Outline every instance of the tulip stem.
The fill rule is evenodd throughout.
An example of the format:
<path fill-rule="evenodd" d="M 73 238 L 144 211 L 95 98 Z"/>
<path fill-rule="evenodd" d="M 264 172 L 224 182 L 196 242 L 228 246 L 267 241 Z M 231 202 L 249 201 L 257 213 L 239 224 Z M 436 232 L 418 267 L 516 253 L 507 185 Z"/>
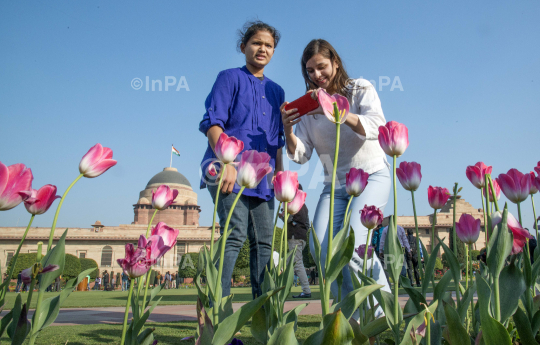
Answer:
<path fill-rule="evenodd" d="M 273 261 L 273 256 L 275 244 L 275 240 L 276 230 L 279 213 L 281 208 L 282 202 L 280 202 L 276 213 L 274 225 L 272 240 L 271 249 L 271 256 L 269 266 L 269 271 L 271 272 L 275 271 L 275 265 Z M 278 263 L 279 265 L 279 260 Z"/>
<path fill-rule="evenodd" d="M 222 275 L 223 271 L 224 260 L 226 237 L 221 241 L 220 256 L 218 276 L 216 283 L 215 291 L 218 291 L 218 287 L 221 282 Z M 246 186 L 242 186 L 235 199 L 232 205 L 228 215 L 222 235 L 222 236 L 226 236 L 227 233 L 231 217 L 236 205 L 244 190 Z M 221 301 L 217 295 L 216 298 L 220 300 L 213 301 L 214 309 L 213 307 L 214 319 L 214 329 L 217 329 L 219 322 L 219 305 Z"/>
<path fill-rule="evenodd" d="M 143 307 L 141 311 L 143 313 L 146 308 L 147 304 L 146 302 L 149 283 L 152 271 L 152 269 L 151 269 L 147 272 L 145 280 L 145 289 L 143 301 Z M 150 234 L 150 230 L 153 220 L 155 216 L 159 210 L 157 209 L 156 208 L 151 218 L 147 228 L 146 234 L 146 238 L 148 238 Z M 140 289 L 142 288 L 142 279 L 139 279 L 138 293 L 140 293 Z"/>
<path fill-rule="evenodd" d="M 469 282 L 468 284 L 469 278 L 469 250 L 470 244 L 465 246 L 465 254 L 466 274 L 466 278 L 465 282 L 466 286 L 465 289 L 467 290 L 469 286 Z M 466 326 L 467 334 L 469 331 L 469 319 L 468 314 L 467 312 L 466 321 Z M 471 268 L 472 270 L 472 266 L 471 264 Z"/>
<path fill-rule="evenodd" d="M 36 308 L 34 312 L 34 315 L 40 315 L 39 313 L 40 311 L 43 298 L 43 295 L 44 289 L 40 289 L 38 293 L 38 296 Z M 32 329 L 30 333 L 30 336 L 29 345 L 33 345 L 34 344 L 38 334 L 39 330 L 40 329 Z M 33 327 L 38 325 L 33 324 L 32 327 Z"/>
<path fill-rule="evenodd" d="M 472 255 L 472 244 L 469 244 L 468 246 L 469 260 L 471 273 L 470 278 L 470 284 L 472 287 L 473 283 L 473 259 L 471 253 Z M 475 324 L 474 305 L 474 300 L 471 300 L 470 306 L 471 305 L 472 325 L 473 330 L 474 330 Z"/>
<path fill-rule="evenodd" d="M 288 254 L 288 228 L 287 224 L 288 220 L 288 214 L 287 210 L 288 202 L 284 202 L 284 217 L 283 236 L 284 240 L 283 241 L 283 259 L 285 260 L 280 261 L 280 269 L 279 271 L 280 273 L 283 268 L 284 271 L 286 265 Z M 284 267 L 281 267 L 282 262 Z"/>
<path fill-rule="evenodd" d="M 458 256 L 458 247 L 456 231 L 456 206 L 458 187 L 458 183 L 456 182 L 454 187 L 453 206 L 453 231 L 452 235 L 453 245 L 453 250 L 455 255 Z"/>
<path fill-rule="evenodd" d="M 348 218 L 348 215 L 349 209 L 353 199 L 354 199 L 354 196 L 350 196 L 346 209 L 345 213 L 344 222 L 346 222 Z"/>
<path fill-rule="evenodd" d="M 7 281 L 11 281 L 14 269 L 21 249 L 35 216 L 35 215 L 32 214 L 28 225 L 17 249 L 16 252 L 11 261 L 11 266 L 9 262 L 8 265 L 10 265 Z M 4 302 L 5 298 L 9 285 L 9 283 L 7 283 L 2 289 L 1 293 L 2 297 L 0 299 L 0 305 L 4 305 Z"/>
<path fill-rule="evenodd" d="M 424 279 L 425 275 L 424 268 L 422 264 L 420 251 L 422 250 L 419 237 L 418 231 L 419 231 L 418 227 L 418 223 L 416 209 L 415 204 L 414 191 L 411 190 L 413 209 L 414 219 L 415 223 L 415 227 L 417 246 L 417 255 L 418 265 L 420 266 L 420 270 L 422 274 L 421 279 L 422 277 L 422 283 L 424 283 Z"/>
<path fill-rule="evenodd" d="M 487 222 L 485 226 L 487 233 L 488 233 L 486 245 L 486 249 L 488 247 L 488 243 L 490 239 L 492 233 L 491 222 L 491 216 L 489 210 L 489 191 L 487 190 L 489 181 L 487 184 L 486 182 L 486 184 L 485 195 L 484 195 L 486 207 L 485 210 L 485 214 L 487 214 Z M 489 180 L 489 176 L 490 175 L 486 175 L 488 178 L 487 180 Z"/>
<path fill-rule="evenodd" d="M 493 202 L 494 202 L 496 211 L 500 211 L 499 204 L 498 206 L 498 201 L 496 195 L 492 180 L 491 175 L 487 174 L 489 175 L 486 175 L 489 182 L 489 186 L 491 191 Z"/>
<path fill-rule="evenodd" d="M 327 269 L 329 268 L 332 254 L 332 248 L 334 233 L 333 229 L 334 213 L 335 182 L 337 167 L 339 150 L 340 138 L 340 123 L 336 121 L 336 141 L 334 157 L 332 177 L 331 184 L 330 205 L 329 210 L 329 226 L 327 246 L 327 254 L 325 268 L 325 276 L 329 275 L 328 274 Z M 330 293 L 331 281 L 325 279 L 324 285 L 325 303 L 329 303 L 330 299 Z M 334 104 L 334 113 L 336 113 L 337 105 Z M 323 307 L 323 316 L 326 315 Z"/>
<path fill-rule="evenodd" d="M 32 301 L 33 292 L 36 280 L 37 279 L 33 277 L 33 273 L 32 276 L 32 278 L 26 303 L 27 307 L 27 310 L 30 310 L 31 301 Z"/>
<path fill-rule="evenodd" d="M 363 260 L 363 275 L 368 275 L 366 274 L 367 268 L 367 263 L 368 251 L 369 247 L 368 245 L 370 236 L 372 229 L 368 229 L 368 233 L 366 241 L 366 245 Z M 362 284 L 363 286 L 363 281 Z"/>
<path fill-rule="evenodd" d="M 488 230 L 487 215 L 487 210 L 486 210 L 489 206 L 489 202 L 486 208 L 484 197 L 484 192 L 486 192 L 486 190 L 482 188 L 480 188 L 481 197 L 484 220 L 485 239 L 486 247 L 487 249 L 487 245 L 489 240 Z"/>
<path fill-rule="evenodd" d="M 431 238 L 431 246 L 430 255 L 432 255 L 434 254 L 433 250 L 435 246 L 435 227 L 437 219 L 437 209 L 434 209 L 432 225 Z"/>
<path fill-rule="evenodd" d="M 215 228 L 217 211 L 218 201 L 222 183 L 222 180 L 226 166 L 226 164 L 224 164 L 220 176 L 218 184 L 218 188 L 216 194 L 214 204 L 214 209 L 212 225 L 212 229 L 210 247 L 210 251 L 211 257 L 213 254 L 214 240 Z"/>
<path fill-rule="evenodd" d="M 395 154 L 393 157 L 393 179 L 394 199 L 394 222 L 396 229 L 397 230 L 398 223 L 397 204 L 397 185 L 396 180 L 397 182 L 396 175 L 396 167 L 397 169 L 396 162 L 397 157 Z M 397 233 L 398 232 L 396 230 L 396 235 Z"/>
<path fill-rule="evenodd" d="M 427 320 L 426 325 L 426 334 L 425 332 L 426 338 L 425 336 L 426 341 L 426 345 L 431 345 L 431 319 L 429 316 L 430 316 L 429 314 Z M 426 313 L 429 313 L 429 311 L 426 311 Z"/>
<path fill-rule="evenodd" d="M 126 334 L 127 329 L 127 325 L 129 310 L 131 300 L 133 291 L 134 281 L 130 279 L 130 289 L 129 291 L 127 300 L 126 305 L 124 317 L 123 327 L 122 331 L 121 344 L 119 345 L 124 345 Z"/>
<path fill-rule="evenodd" d="M 153 220 L 155 216 L 159 210 L 157 209 L 155 209 L 153 214 L 150 220 L 147 228 L 146 235 L 145 237 L 148 238 L 150 234 L 150 231 Z"/>
<path fill-rule="evenodd" d="M 83 177 L 83 174 L 80 174 L 69 186 L 62 196 L 58 205 L 57 208 L 53 221 L 49 237 L 47 249 L 47 253 L 51 249 L 53 241 L 54 234 L 56 227 L 56 225 L 60 210 L 62 206 L 64 200 L 70 190 L 74 185 L 77 181 Z"/>
<path fill-rule="evenodd" d="M 534 222 L 536 233 L 536 239 L 538 239 L 538 227 L 536 214 L 535 209 L 534 199 L 532 194 L 531 193 L 532 209 L 533 207 Z"/>

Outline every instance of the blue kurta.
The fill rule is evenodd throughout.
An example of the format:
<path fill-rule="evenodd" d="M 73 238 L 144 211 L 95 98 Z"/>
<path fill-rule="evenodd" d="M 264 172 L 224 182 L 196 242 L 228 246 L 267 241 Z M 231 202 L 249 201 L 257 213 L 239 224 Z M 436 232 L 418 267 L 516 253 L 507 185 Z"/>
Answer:
<path fill-rule="evenodd" d="M 263 81 L 256 77 L 245 67 L 225 70 L 220 72 L 212 89 L 205 102 L 206 112 L 198 128 L 205 136 L 210 127 L 216 125 L 222 128 L 227 135 L 235 137 L 244 142 L 244 150 L 255 150 L 268 153 L 271 157 L 270 164 L 274 170 L 277 151 L 284 146 L 284 129 L 281 119 L 280 106 L 285 100 L 283 88 L 265 76 Z M 275 196 L 271 182 L 272 173 L 263 179 L 256 189 L 245 189 L 243 195 L 258 197 L 265 200 L 270 200 Z M 200 188 L 206 188 L 205 178 L 208 165 L 217 158 L 209 143 L 201 163 L 202 175 Z M 236 184 L 233 191 L 237 193 L 240 187 Z M 239 160 L 241 155 L 237 155 Z"/>

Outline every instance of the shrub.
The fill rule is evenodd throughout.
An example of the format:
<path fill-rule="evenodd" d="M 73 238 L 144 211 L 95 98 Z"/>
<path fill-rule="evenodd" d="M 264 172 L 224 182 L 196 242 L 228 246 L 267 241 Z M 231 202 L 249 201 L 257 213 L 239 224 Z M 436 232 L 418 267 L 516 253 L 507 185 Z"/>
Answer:
<path fill-rule="evenodd" d="M 92 259 L 88 258 L 80 258 L 79 260 L 81 267 L 81 272 L 91 268 L 95 268 L 96 269 L 89 274 L 91 279 L 95 279 L 97 277 L 98 271 L 98 265 L 96 261 Z"/>
<path fill-rule="evenodd" d="M 17 260 L 14 271 L 13 272 L 12 279 L 16 279 L 19 272 L 32 266 L 37 260 L 36 261 L 37 254 L 35 253 L 20 253 Z M 13 257 L 10 261 L 9 265 L 8 266 L 7 271 L 8 273 L 10 269 L 13 261 Z"/>
<path fill-rule="evenodd" d="M 437 270 L 443 270 L 444 268 L 443 264 L 440 258 L 437 257 L 435 262 L 435 266 L 434 269 Z"/>
<path fill-rule="evenodd" d="M 69 279 L 77 277 L 82 271 L 82 266 L 80 260 L 75 256 L 71 254 L 65 254 L 65 263 L 64 270 L 62 273 L 62 278 L 67 278 L 69 281 Z"/>
<path fill-rule="evenodd" d="M 471 256 L 473 261 L 477 261 L 478 259 L 476 258 L 480 255 L 480 251 L 478 250 L 473 250 L 470 252 L 470 256 Z"/>
<path fill-rule="evenodd" d="M 241 276 L 245 276 L 249 280 L 250 275 L 249 264 L 250 249 L 249 246 L 249 240 L 246 240 L 241 248 L 236 261 L 235 265 L 233 269 L 233 274 L 232 274 L 234 281 L 237 281 Z"/>
<path fill-rule="evenodd" d="M 178 273 L 181 278 L 195 278 L 197 271 L 198 265 L 198 261 L 199 253 L 187 253 L 182 256 L 180 263 L 178 267 Z"/>

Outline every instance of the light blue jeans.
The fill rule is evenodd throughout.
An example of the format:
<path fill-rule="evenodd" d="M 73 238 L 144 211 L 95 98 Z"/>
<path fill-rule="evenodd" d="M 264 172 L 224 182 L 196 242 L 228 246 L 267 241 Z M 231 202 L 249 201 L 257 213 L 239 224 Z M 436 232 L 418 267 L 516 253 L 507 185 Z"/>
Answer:
<path fill-rule="evenodd" d="M 367 186 L 360 196 L 354 198 L 350 206 L 351 218 L 350 223 L 355 235 L 355 248 L 357 248 L 362 244 L 366 244 L 368 231 L 362 224 L 360 218 L 360 212 L 365 205 L 378 207 L 384 214 L 384 209 L 388 201 L 389 195 L 391 188 L 391 180 L 390 173 L 388 168 L 383 168 L 369 176 Z M 326 260 L 328 241 L 328 230 L 330 199 L 331 186 L 329 185 L 324 188 L 319 200 L 315 213 L 313 223 L 314 229 L 321 244 L 321 263 L 323 272 Z M 344 217 L 347 205 L 351 196 L 347 194 L 345 186 L 338 186 L 337 182 L 334 199 L 334 236 L 340 231 L 343 226 Z M 382 266 L 376 255 L 373 255 L 373 268 L 372 277 L 377 283 L 385 286 L 381 289 L 391 293 L 391 291 Z M 345 296 L 354 289 L 350 274 L 349 267 L 345 266 L 343 270 L 343 278 L 342 292 L 341 297 Z M 356 272 L 361 271 L 363 266 L 363 258 L 360 258 L 355 251 L 349 265 Z M 331 284 L 331 291 L 336 299 L 338 295 L 338 287 L 336 281 Z M 310 252 L 315 259 L 314 243 L 313 238 L 310 241 Z M 367 267 L 369 276 L 371 265 L 371 260 L 368 260 Z M 378 308 L 376 315 L 382 314 L 382 309 Z M 353 318 L 358 319 L 359 315 L 357 311 Z"/>

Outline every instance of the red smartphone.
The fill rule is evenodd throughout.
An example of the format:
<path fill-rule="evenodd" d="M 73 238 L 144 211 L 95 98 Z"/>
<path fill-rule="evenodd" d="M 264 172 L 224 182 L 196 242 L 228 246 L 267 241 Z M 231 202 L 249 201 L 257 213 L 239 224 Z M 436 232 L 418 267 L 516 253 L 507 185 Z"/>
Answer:
<path fill-rule="evenodd" d="M 302 116 L 313 110 L 318 109 L 319 105 L 318 101 L 312 98 L 311 93 L 307 93 L 307 94 L 286 105 L 284 109 L 287 110 L 294 109 L 294 108 L 298 109 L 298 112 L 300 116 Z"/>

